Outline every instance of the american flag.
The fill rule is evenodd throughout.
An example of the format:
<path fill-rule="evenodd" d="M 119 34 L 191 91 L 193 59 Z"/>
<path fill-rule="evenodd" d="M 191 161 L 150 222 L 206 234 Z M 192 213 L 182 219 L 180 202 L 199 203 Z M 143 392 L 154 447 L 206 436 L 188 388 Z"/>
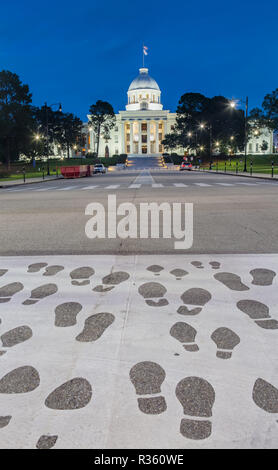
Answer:
<path fill-rule="evenodd" d="M 148 47 L 147 46 L 143 46 L 143 51 L 144 55 L 148 55 Z"/>

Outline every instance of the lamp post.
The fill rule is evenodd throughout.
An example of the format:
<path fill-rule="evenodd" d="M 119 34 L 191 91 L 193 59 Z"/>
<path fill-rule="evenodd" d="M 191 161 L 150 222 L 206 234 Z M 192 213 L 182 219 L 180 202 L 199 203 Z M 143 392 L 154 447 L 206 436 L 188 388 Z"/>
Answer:
<path fill-rule="evenodd" d="M 242 103 L 245 107 L 245 111 L 244 116 L 245 116 L 244 135 L 244 157 L 245 155 L 244 162 L 244 172 L 247 172 L 247 154 L 248 134 L 248 95 L 245 100 L 234 100 L 230 102 L 230 106 L 234 109 L 236 108 L 237 102 L 238 102 Z"/>
<path fill-rule="evenodd" d="M 56 103 L 49 105 L 45 102 L 46 122 L 46 128 L 47 146 L 47 173 L 48 177 L 50 174 L 49 155 L 49 138 L 48 119 L 48 108 L 51 108 L 55 106 L 59 106 L 58 111 L 61 112 L 62 112 L 62 107 L 61 103 Z"/>
<path fill-rule="evenodd" d="M 199 127 L 203 130 L 208 129 L 209 131 L 209 148 L 210 166 L 210 170 L 212 167 L 213 162 L 212 159 L 212 125 L 210 122 L 207 128 L 206 127 L 204 123 L 201 123 Z"/>

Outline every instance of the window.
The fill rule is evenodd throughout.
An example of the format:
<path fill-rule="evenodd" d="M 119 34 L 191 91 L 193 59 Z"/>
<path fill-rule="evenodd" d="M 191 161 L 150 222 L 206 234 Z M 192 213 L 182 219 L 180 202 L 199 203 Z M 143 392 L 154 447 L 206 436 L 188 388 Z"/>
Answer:
<path fill-rule="evenodd" d="M 162 129 L 163 124 L 161 123 L 159 123 L 159 129 Z"/>
<path fill-rule="evenodd" d="M 159 148 L 159 152 L 162 152 L 163 151 L 163 147 L 160 143 Z"/>
<path fill-rule="evenodd" d="M 118 135 L 115 135 L 115 143 L 118 143 Z"/>
<path fill-rule="evenodd" d="M 256 143 L 256 152 L 259 152 L 259 145 L 260 144 Z"/>
<path fill-rule="evenodd" d="M 130 135 L 128 132 L 126 135 L 126 141 L 129 142 L 130 140 Z"/>
<path fill-rule="evenodd" d="M 127 145 L 127 153 L 130 153 L 130 145 Z"/>
<path fill-rule="evenodd" d="M 118 148 L 115 149 L 115 154 L 118 154 Z"/>
<path fill-rule="evenodd" d="M 142 122 L 141 127 L 142 132 L 147 132 L 147 123 L 143 123 Z"/>
<path fill-rule="evenodd" d="M 162 133 L 159 133 L 159 141 L 163 140 L 162 139 Z"/>
<path fill-rule="evenodd" d="M 144 134 L 142 136 L 142 143 L 147 143 L 147 136 L 148 135 Z"/>
<path fill-rule="evenodd" d="M 252 148 L 252 143 L 249 143 L 249 151 L 252 152 L 253 146 Z"/>
<path fill-rule="evenodd" d="M 126 129 L 129 130 L 130 130 L 130 124 L 126 124 Z"/>
<path fill-rule="evenodd" d="M 115 132 L 118 132 L 118 126 L 115 127 Z"/>
<path fill-rule="evenodd" d="M 171 130 L 174 130 L 174 125 L 171 125 Z"/>

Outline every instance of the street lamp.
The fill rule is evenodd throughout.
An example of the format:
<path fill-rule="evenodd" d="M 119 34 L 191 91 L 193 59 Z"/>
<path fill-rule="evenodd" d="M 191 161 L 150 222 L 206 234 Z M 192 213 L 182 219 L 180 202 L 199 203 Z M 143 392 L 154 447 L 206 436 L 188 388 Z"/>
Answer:
<path fill-rule="evenodd" d="M 244 163 L 244 172 L 247 172 L 247 153 L 248 133 L 248 98 L 247 96 L 245 100 L 232 100 L 230 103 L 230 107 L 234 109 L 236 109 L 237 103 L 239 102 L 245 105 L 245 125 L 244 144 L 244 152 L 245 156 Z"/>
<path fill-rule="evenodd" d="M 45 102 L 46 122 L 46 128 L 47 146 L 47 173 L 48 177 L 50 175 L 49 156 L 49 141 L 48 116 L 48 108 L 51 108 L 55 106 L 58 106 L 58 110 L 61 114 L 62 110 L 62 106 L 61 103 L 56 103 L 49 105 Z"/>

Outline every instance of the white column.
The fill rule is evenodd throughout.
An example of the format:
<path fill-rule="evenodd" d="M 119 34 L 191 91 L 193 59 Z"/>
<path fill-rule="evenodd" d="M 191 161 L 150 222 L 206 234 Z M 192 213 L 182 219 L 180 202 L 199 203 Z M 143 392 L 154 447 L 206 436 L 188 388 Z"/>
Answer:
<path fill-rule="evenodd" d="M 156 121 L 156 153 L 159 153 L 159 121 Z"/>
<path fill-rule="evenodd" d="M 130 121 L 130 153 L 133 154 L 133 121 Z"/>
<path fill-rule="evenodd" d="M 139 139 L 138 144 L 138 154 L 141 154 L 142 152 L 142 134 L 141 127 L 142 121 L 138 121 L 138 135 Z"/>
<path fill-rule="evenodd" d="M 122 122 L 121 125 L 121 145 L 122 147 L 120 151 L 118 152 L 121 153 L 125 153 L 125 129 L 124 122 Z"/>
<path fill-rule="evenodd" d="M 150 121 L 147 121 L 147 153 L 149 154 L 151 153 L 150 144 Z"/>

